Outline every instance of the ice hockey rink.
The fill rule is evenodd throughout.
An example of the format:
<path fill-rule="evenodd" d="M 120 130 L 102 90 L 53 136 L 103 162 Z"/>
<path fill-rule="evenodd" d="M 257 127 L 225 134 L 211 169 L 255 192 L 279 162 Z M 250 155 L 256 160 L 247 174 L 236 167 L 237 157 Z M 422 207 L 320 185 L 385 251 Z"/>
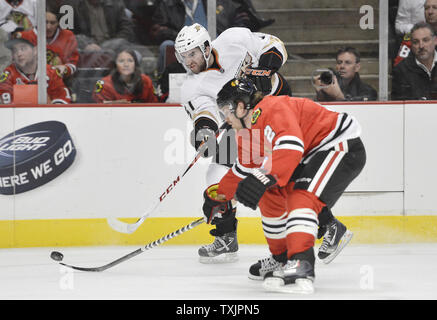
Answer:
<path fill-rule="evenodd" d="M 294 299 L 341 300 L 437 300 L 437 243 L 427 244 L 406 244 L 350 245 L 329 265 L 316 261 L 316 270 L 315 293 L 311 295 L 299 295 L 265 292 L 259 282 L 248 279 L 247 272 L 250 265 L 268 254 L 265 245 L 241 245 L 239 262 L 229 264 L 204 265 L 197 261 L 197 246 L 164 245 L 147 251 L 110 269 L 100 273 L 75 271 L 62 266 L 49 257 L 52 250 L 56 249 L 64 253 L 64 263 L 85 267 L 93 267 L 103 265 L 139 248 L 139 246 L 117 247 L 85 247 L 0 249 L 0 299 L 5 300 L 53 300 L 173 300 L 246 301 L 254 303 L 258 300 L 290 300 Z"/>

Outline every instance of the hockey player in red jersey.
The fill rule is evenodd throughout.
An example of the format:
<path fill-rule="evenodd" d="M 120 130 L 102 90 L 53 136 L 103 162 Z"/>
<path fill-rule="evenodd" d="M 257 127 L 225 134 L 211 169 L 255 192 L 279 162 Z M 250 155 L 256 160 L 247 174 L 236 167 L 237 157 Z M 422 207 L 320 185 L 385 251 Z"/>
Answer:
<path fill-rule="evenodd" d="M 255 33 L 246 28 L 229 28 L 212 41 L 208 31 L 202 26 L 196 23 L 190 26 L 185 26 L 179 33 L 175 42 L 176 57 L 187 71 L 187 76 L 181 88 L 181 101 L 187 113 L 193 122 L 192 143 L 197 151 L 202 144 L 204 149 L 203 141 L 209 141 L 212 147 L 208 144 L 204 155 L 213 158 L 206 173 L 206 185 L 218 182 L 235 160 L 236 153 L 232 130 L 226 132 L 214 152 L 215 134 L 223 123 L 216 104 L 216 96 L 225 83 L 234 78 L 246 75 L 253 80 L 266 95 L 291 95 L 291 89 L 285 79 L 279 72 L 281 67 L 287 60 L 287 52 L 282 41 L 275 36 L 263 33 Z M 229 219 L 215 224 L 215 229 L 210 230 L 210 234 L 216 238 L 212 243 L 201 246 L 198 251 L 200 263 L 216 263 L 233 262 L 238 259 L 238 246 L 236 210 L 231 209 Z M 227 145 L 227 141 L 233 141 Z"/>
<path fill-rule="evenodd" d="M 0 76 L 0 102 L 4 104 L 14 103 L 14 85 L 37 84 L 37 67 L 38 69 L 37 57 L 36 38 L 28 37 L 20 34 L 18 38 L 10 39 L 4 45 L 12 51 L 12 55 L 13 63 L 6 68 Z M 47 79 L 47 93 L 50 103 L 59 103 L 66 104 L 71 102 L 70 94 L 60 75 L 48 65 L 46 65 Z"/>
<path fill-rule="evenodd" d="M 217 185 L 210 186 L 204 193 L 203 211 L 209 224 L 216 219 L 224 219 L 233 199 L 252 209 L 260 208 L 264 233 L 272 256 L 251 266 L 248 276 L 253 279 L 264 279 L 263 286 L 270 291 L 298 293 L 313 293 L 313 288 L 315 258 L 313 250 L 318 226 L 318 215 L 324 207 L 332 208 L 346 188 L 364 167 L 366 156 L 364 147 L 359 136 L 361 130 L 357 121 L 350 115 L 331 111 L 308 99 L 283 96 L 263 96 L 252 82 L 246 79 L 228 81 L 218 95 L 217 102 L 228 123 L 237 131 L 238 149 L 238 158 L 235 164 L 220 181 Z M 347 233 L 339 228 L 336 233 Z"/>

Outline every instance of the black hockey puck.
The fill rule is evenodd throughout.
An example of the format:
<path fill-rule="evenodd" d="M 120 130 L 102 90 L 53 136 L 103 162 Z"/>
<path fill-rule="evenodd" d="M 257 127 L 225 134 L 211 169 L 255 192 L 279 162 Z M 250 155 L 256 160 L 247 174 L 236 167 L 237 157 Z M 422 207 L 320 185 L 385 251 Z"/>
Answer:
<path fill-rule="evenodd" d="M 7 195 L 14 195 L 34 189 L 49 182 L 64 172 L 73 163 L 76 153 L 75 147 L 65 124 L 58 121 L 46 121 L 44 122 L 36 123 L 17 130 L 0 139 L 0 194 Z"/>
<path fill-rule="evenodd" d="M 57 251 L 52 251 L 50 256 L 53 260 L 58 261 L 62 261 L 63 259 L 63 254 Z"/>

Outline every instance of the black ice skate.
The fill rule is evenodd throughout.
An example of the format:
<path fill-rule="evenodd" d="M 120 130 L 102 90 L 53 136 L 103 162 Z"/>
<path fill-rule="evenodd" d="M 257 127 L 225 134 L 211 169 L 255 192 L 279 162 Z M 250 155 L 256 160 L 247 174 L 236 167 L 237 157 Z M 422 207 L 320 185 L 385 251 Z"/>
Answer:
<path fill-rule="evenodd" d="M 330 263 L 341 251 L 350 241 L 353 235 L 351 231 L 347 230 L 346 226 L 336 219 L 335 219 L 330 223 L 328 224 L 326 233 L 324 234 L 323 241 L 319 249 L 318 254 L 318 258 L 326 264 Z"/>
<path fill-rule="evenodd" d="M 199 257 L 199 261 L 206 264 L 223 263 L 227 263 L 234 262 L 238 260 L 238 253 L 237 255 L 238 247 L 237 235 L 236 231 L 235 231 L 224 234 L 223 236 L 216 236 L 214 242 L 211 244 L 203 246 L 198 250 Z"/>
<path fill-rule="evenodd" d="M 260 260 L 256 263 L 251 266 L 249 270 L 249 274 L 248 277 L 253 280 L 263 280 L 266 274 L 273 271 L 278 270 L 282 267 L 283 263 L 280 262 L 276 260 L 273 256 L 272 254 L 268 257 Z"/>
<path fill-rule="evenodd" d="M 313 282 L 315 277 L 314 274 L 314 267 L 312 263 L 306 260 L 295 259 L 287 261 L 287 263 L 280 268 L 272 272 L 267 274 L 262 285 L 267 291 L 274 292 L 308 294 L 312 294 L 314 290 Z"/>

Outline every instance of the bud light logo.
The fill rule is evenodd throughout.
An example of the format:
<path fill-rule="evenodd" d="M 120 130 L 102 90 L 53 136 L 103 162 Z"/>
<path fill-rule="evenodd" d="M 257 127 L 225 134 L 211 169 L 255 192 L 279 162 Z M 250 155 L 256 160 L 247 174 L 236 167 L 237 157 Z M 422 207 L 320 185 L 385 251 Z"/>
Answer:
<path fill-rule="evenodd" d="M 54 179 L 66 170 L 74 161 L 76 154 L 76 149 L 66 126 L 62 122 L 54 121 L 47 121 L 34 124 L 15 131 L 0 140 L 0 194 L 10 195 L 20 193 L 34 189 Z"/>

